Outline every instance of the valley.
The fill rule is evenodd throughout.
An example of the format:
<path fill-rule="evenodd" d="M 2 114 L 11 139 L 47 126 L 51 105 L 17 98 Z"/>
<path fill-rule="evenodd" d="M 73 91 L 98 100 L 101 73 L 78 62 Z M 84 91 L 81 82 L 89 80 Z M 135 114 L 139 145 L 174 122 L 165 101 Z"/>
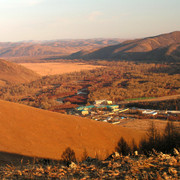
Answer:
<path fill-rule="evenodd" d="M 85 49 L 82 52 L 62 57 L 54 55 L 36 54 L 36 47 L 32 52 L 32 55 L 17 57 L 9 55 L 6 60 L 0 60 L 0 125 L 1 129 L 0 138 L 0 161 L 3 165 L 11 163 L 16 164 L 22 163 L 26 165 L 29 160 L 32 164 L 37 162 L 44 166 L 50 163 L 58 163 L 64 165 L 62 161 L 62 155 L 66 148 L 70 147 L 75 153 L 77 162 L 81 162 L 85 153 L 96 162 L 100 163 L 115 151 L 117 151 L 118 142 L 123 138 L 127 147 L 125 155 L 130 154 L 134 159 L 134 151 L 137 150 L 140 154 L 152 153 L 152 147 L 157 148 L 166 153 L 170 153 L 175 146 L 178 150 L 179 144 L 178 140 L 180 129 L 180 94 L 179 61 L 164 61 L 163 63 L 155 61 L 130 60 L 112 59 L 102 49 L 96 50 L 103 53 L 107 59 L 92 55 L 92 60 Z M 169 46 L 178 40 L 174 37 L 180 33 L 176 32 L 169 35 L 157 36 L 155 39 L 163 44 L 157 47 L 153 44 L 151 48 L 145 51 L 153 51 L 157 48 Z M 173 139 L 171 145 L 167 149 L 167 137 L 166 130 L 172 128 Z M 154 41 L 154 38 L 149 38 L 142 40 L 136 40 L 128 41 L 128 43 L 138 43 L 141 47 L 144 42 L 148 43 Z M 149 138 L 153 126 L 155 134 L 154 144 L 152 144 Z M 121 45 L 115 45 L 121 50 L 127 42 L 122 42 Z M 114 49 L 114 45 L 111 46 L 103 47 L 103 49 Z M 65 48 L 69 47 L 73 46 L 66 43 Z M 171 41 L 164 39 L 173 37 Z M 83 55 L 82 59 L 76 55 Z M 86 167 L 91 166 L 92 161 Z M 162 143 L 162 147 L 157 145 Z M 85 46 L 81 44 L 81 48 Z"/>
<path fill-rule="evenodd" d="M 90 65 L 82 63 L 63 62 L 53 63 L 47 63 L 43 62 L 45 63 L 21 63 L 19 64 L 33 71 L 42 76 L 54 75 L 59 74 L 63 74 L 68 73 L 77 72 L 85 70 L 89 70 L 97 68 L 100 68 L 101 66 Z"/>
<path fill-rule="evenodd" d="M 85 0 L 0 0 L 0 7 L 0 106 L 0 180 L 109 180 L 180 180 L 180 25 L 179 21 L 180 13 L 180 0 L 153 1 L 133 0 Z"/>
<path fill-rule="evenodd" d="M 131 62 L 112 62 L 105 61 L 101 62 L 98 62 L 98 65 L 88 65 L 69 62 L 70 63 L 25 63 L 26 69 L 29 65 L 31 69 L 36 68 L 36 72 L 42 75 L 45 71 L 51 73 L 51 76 L 45 75 L 41 79 L 25 84 L 1 88 L 1 99 L 20 103 L 38 108 L 61 113 L 85 117 L 89 118 L 96 121 L 101 121 L 123 127 L 126 126 L 135 129 L 146 131 L 151 121 L 158 122 L 157 125 L 161 124 L 163 128 L 168 120 L 173 120 L 179 127 L 179 113 L 175 114 L 165 113 L 165 111 L 178 111 L 180 108 L 180 102 L 179 91 L 180 83 L 178 79 L 178 66 L 170 64 L 138 64 Z M 143 109 L 152 109 L 153 112 L 157 112 L 157 115 L 143 115 L 142 111 L 132 109 L 135 107 Z M 94 102 L 100 100 L 109 100 L 113 106 L 118 106 L 114 109 L 110 105 L 104 104 L 94 105 Z M 78 72 L 78 65 L 81 68 L 85 68 L 89 67 L 94 69 L 88 70 L 88 69 Z M 71 70 L 71 73 L 63 73 L 63 72 Z M 79 111 L 80 107 L 85 107 Z M 127 109 L 127 111 L 122 111 L 123 109 Z M 173 73 L 171 67 L 173 65 Z M 52 75 L 57 72 L 59 74 Z M 141 126 L 138 125 L 141 121 Z M 86 107 L 91 107 L 90 109 Z"/>

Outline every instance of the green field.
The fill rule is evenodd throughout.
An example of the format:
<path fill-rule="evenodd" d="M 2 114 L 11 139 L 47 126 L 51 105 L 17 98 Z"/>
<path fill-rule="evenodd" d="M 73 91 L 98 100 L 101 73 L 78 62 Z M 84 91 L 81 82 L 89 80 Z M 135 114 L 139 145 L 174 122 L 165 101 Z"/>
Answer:
<path fill-rule="evenodd" d="M 125 101 L 130 101 L 139 100 L 152 99 L 157 98 L 155 97 L 142 97 L 140 98 L 133 98 L 123 100 Z"/>

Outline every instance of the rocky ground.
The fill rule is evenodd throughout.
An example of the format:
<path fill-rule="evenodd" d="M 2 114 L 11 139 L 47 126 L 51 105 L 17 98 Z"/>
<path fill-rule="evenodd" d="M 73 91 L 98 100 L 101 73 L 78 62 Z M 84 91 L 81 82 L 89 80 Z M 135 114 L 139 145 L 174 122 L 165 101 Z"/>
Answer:
<path fill-rule="evenodd" d="M 17 166 L 8 165 L 0 167 L 0 179 L 61 179 L 120 179 L 147 179 L 145 180 L 154 179 L 168 179 L 166 180 L 173 179 L 180 179 L 180 155 L 174 155 L 174 156 L 167 154 L 160 153 L 158 154 L 154 154 L 148 157 L 143 155 L 136 156 L 120 156 L 116 154 L 112 157 L 105 160 L 99 160 L 91 158 L 87 158 L 87 160 L 79 163 L 70 163 L 69 167 L 56 163 L 51 162 L 50 164 L 44 165 L 43 163 L 39 163 L 29 164 Z"/>

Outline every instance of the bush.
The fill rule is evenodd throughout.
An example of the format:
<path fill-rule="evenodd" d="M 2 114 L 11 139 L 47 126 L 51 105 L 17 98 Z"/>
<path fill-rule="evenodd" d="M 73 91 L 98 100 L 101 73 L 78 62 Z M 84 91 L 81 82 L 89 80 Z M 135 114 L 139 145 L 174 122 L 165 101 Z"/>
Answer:
<path fill-rule="evenodd" d="M 82 159 L 80 160 L 85 161 L 86 161 L 87 157 L 88 159 L 88 154 L 86 149 L 84 149 L 84 151 L 82 155 Z"/>
<path fill-rule="evenodd" d="M 123 155 L 127 155 L 131 152 L 131 148 L 130 147 L 127 143 L 123 137 L 121 137 L 120 140 L 119 140 L 117 145 L 115 149 L 118 153 Z"/>
<path fill-rule="evenodd" d="M 76 162 L 76 159 L 74 150 L 73 150 L 69 147 L 68 146 L 62 154 L 61 157 L 64 163 L 66 163 L 68 165 L 72 162 Z"/>
<path fill-rule="evenodd" d="M 135 151 L 138 151 L 138 147 L 133 137 L 131 144 L 131 150 L 133 154 Z"/>

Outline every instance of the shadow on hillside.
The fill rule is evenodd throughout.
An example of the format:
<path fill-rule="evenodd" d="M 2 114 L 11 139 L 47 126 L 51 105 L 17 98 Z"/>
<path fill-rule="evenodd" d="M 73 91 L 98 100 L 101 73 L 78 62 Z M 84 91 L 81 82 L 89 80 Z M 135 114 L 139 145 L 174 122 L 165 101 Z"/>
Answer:
<path fill-rule="evenodd" d="M 47 164 L 52 161 L 57 163 L 59 161 L 55 160 L 57 161 L 54 160 L 42 158 L 34 157 L 27 156 L 19 154 L 14 153 L 2 152 L 1 150 L 0 155 L 0 162 L 1 166 L 4 165 L 14 165 L 14 166 L 30 163 L 34 163 L 39 162 L 37 163 Z"/>

